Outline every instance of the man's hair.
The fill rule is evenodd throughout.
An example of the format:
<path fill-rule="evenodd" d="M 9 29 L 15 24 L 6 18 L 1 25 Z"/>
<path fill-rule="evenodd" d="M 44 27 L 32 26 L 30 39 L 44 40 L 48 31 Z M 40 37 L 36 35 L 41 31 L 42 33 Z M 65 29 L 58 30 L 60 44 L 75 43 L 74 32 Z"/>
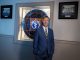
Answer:
<path fill-rule="evenodd" d="M 44 18 L 48 18 L 49 20 L 49 17 L 47 16 L 43 16 L 43 20 Z M 41 25 L 43 25 L 43 22 L 41 20 Z"/>
<path fill-rule="evenodd" d="M 44 18 L 48 18 L 49 20 L 49 17 L 47 16 L 43 16 L 43 20 Z"/>

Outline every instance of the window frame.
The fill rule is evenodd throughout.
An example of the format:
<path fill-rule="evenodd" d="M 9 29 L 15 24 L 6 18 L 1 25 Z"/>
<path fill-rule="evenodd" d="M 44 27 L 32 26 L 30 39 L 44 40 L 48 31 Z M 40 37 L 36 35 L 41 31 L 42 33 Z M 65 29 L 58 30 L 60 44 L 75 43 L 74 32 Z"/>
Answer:
<path fill-rule="evenodd" d="M 54 8 L 53 10 L 54 6 L 54 1 L 49 1 L 51 2 L 39 2 L 27 3 L 17 3 L 15 7 L 15 16 L 14 29 L 14 42 L 20 43 L 23 42 L 31 42 L 29 40 L 27 41 L 23 40 L 25 41 L 19 40 L 18 41 L 18 37 L 19 27 L 19 22 L 18 24 L 19 20 L 19 17 L 20 19 L 19 14 L 19 7 L 29 7 L 42 6 L 50 6 L 50 28 L 53 29 L 53 16 Z"/>

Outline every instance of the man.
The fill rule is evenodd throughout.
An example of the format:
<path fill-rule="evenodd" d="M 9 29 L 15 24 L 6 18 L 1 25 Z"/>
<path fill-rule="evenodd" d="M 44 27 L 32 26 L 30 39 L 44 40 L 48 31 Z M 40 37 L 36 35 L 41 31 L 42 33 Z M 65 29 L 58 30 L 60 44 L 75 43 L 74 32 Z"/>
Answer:
<path fill-rule="evenodd" d="M 47 16 L 45 16 L 42 21 L 42 25 L 37 29 L 36 29 L 34 37 L 33 46 L 33 52 L 35 56 L 35 60 L 52 60 L 52 56 L 54 52 L 54 39 L 53 30 L 48 27 L 48 25 L 49 21 L 48 23 L 49 19 Z"/>

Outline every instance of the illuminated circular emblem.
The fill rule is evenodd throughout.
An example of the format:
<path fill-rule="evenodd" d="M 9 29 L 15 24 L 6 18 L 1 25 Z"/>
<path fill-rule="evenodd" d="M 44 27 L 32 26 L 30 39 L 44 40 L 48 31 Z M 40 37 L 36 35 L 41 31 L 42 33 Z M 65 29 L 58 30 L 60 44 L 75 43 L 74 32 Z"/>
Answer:
<path fill-rule="evenodd" d="M 25 19 L 24 17 L 24 21 L 22 21 L 22 26 L 26 35 L 31 38 L 34 38 L 34 34 L 36 29 L 40 27 L 42 18 L 45 16 L 47 16 L 46 13 L 41 10 L 35 9 L 33 10 L 32 10 L 26 14 Z"/>
<path fill-rule="evenodd" d="M 32 29 L 34 29 L 39 28 L 40 24 L 39 21 L 32 21 L 31 24 Z"/>

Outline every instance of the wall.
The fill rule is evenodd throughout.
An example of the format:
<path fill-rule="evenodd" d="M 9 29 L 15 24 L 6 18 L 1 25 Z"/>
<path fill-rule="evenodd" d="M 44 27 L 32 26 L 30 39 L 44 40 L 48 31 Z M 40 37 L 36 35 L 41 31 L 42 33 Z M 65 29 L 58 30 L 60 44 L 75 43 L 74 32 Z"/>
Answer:
<path fill-rule="evenodd" d="M 55 7 L 54 7 L 54 23 L 53 22 L 54 34 L 55 34 L 55 39 L 58 39 L 58 40 L 67 40 L 67 41 L 79 41 L 80 42 L 80 27 L 79 27 L 80 26 L 80 4 L 79 4 L 79 8 L 78 8 L 78 19 L 58 19 L 58 8 L 59 7 L 58 4 L 59 4 L 59 2 L 61 2 L 66 0 L 60 0 L 60 1 L 59 0 L 55 0 L 55 5 L 54 5 Z M 67 1 L 70 1 L 70 0 L 67 0 Z M 80 3 L 80 0 L 79 3 Z M 71 1 L 73 1 L 71 0 Z"/>
<path fill-rule="evenodd" d="M 80 16 L 79 18 L 80 14 L 80 10 L 79 10 L 78 15 L 78 19 L 58 19 L 58 3 L 64 1 L 71 1 L 69 0 L 54 0 L 55 4 L 54 2 L 54 20 L 53 18 L 54 22 L 53 25 L 54 31 L 55 39 L 62 40 L 75 41 L 80 41 L 80 26 L 79 28 L 80 22 Z M 15 0 L 17 1 L 12 0 L 10 1 L 8 0 L 4 1 L 6 0 L 1 0 L 0 4 L 3 5 L 9 4 L 13 5 L 13 18 L 11 19 L 0 19 L 0 28 L 1 26 L 0 30 L 0 34 L 7 35 L 14 35 L 14 31 L 15 33 L 14 28 L 15 27 L 14 22 L 16 21 L 15 18 L 15 9 L 16 3 L 23 3 L 36 2 L 41 2 L 50 1 L 54 1 L 52 0 L 39 0 L 41 1 L 37 0 L 28 0 L 30 1 L 26 0 Z M 80 3 L 79 5 L 79 9 L 80 9 Z"/>
<path fill-rule="evenodd" d="M 54 58 L 52 59 L 57 60 L 80 60 L 80 43 L 78 42 L 67 42 L 70 41 L 79 41 L 80 39 L 80 26 L 79 28 L 80 24 L 80 17 L 79 17 L 77 18 L 79 19 L 73 20 L 59 20 L 58 17 L 58 3 L 61 1 L 71 1 L 69 0 L 54 0 L 54 20 L 53 18 L 54 22 L 53 25 L 54 29 L 55 39 L 59 39 L 57 40 L 55 40 L 55 51 Z M 4 5 L 9 4 L 13 5 L 13 18 L 11 19 L 0 19 L 0 60 L 33 60 L 32 47 L 32 42 L 21 42 L 21 44 L 15 43 L 14 43 L 13 39 L 14 41 L 14 26 L 15 28 L 14 22 L 16 21 L 15 18 L 15 12 L 16 8 L 15 10 L 16 3 L 21 3 L 36 2 L 42 2 L 53 1 L 51 0 L 0 0 L 0 5 Z M 80 16 L 80 11 L 79 12 L 78 15 L 78 16 Z M 79 11 L 80 10 L 80 5 L 79 3 Z M 63 40 L 65 41 L 60 41 Z"/>

